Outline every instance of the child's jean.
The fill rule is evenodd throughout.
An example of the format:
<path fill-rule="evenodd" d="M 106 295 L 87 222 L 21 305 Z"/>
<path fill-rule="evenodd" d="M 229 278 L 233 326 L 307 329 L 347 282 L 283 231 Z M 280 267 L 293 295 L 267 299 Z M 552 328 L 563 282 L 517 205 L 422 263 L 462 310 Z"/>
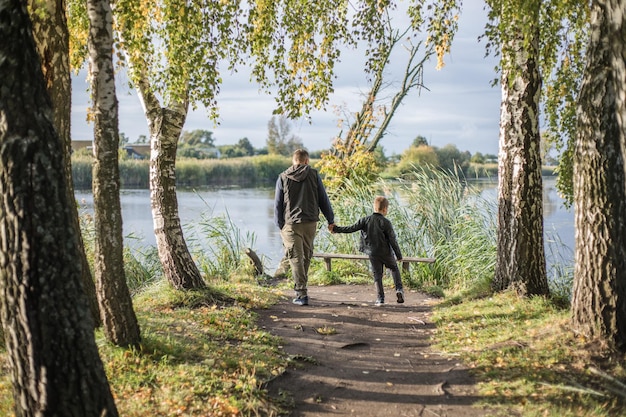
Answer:
<path fill-rule="evenodd" d="M 381 257 L 370 255 L 369 258 L 373 273 L 376 290 L 378 299 L 382 301 L 384 300 L 384 290 L 382 282 L 383 272 L 384 267 L 388 268 L 391 272 L 395 287 L 395 290 L 398 291 L 403 289 L 400 272 L 395 258 L 392 253 L 389 256 Z"/>

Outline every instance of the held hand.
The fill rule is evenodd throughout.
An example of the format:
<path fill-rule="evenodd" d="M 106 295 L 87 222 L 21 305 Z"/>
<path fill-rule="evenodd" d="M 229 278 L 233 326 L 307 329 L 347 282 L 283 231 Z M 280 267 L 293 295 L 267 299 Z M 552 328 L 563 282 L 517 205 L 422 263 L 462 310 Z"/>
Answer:
<path fill-rule="evenodd" d="M 334 230 L 335 224 L 333 223 L 334 224 L 330 224 L 328 225 L 328 229 L 331 233 L 335 233 Z"/>

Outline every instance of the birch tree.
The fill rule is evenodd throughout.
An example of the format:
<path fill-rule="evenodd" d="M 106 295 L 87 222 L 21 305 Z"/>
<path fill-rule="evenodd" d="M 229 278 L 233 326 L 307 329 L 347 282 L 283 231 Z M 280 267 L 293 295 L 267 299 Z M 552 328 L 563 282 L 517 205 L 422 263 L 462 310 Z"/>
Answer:
<path fill-rule="evenodd" d="M 539 70 L 539 1 L 523 1 L 523 7 L 514 0 L 508 4 L 503 4 L 503 14 L 509 13 L 509 32 L 502 47 L 502 98 L 500 122 L 498 189 L 497 261 L 493 286 L 498 291 L 512 286 L 522 295 L 547 295 L 549 291 L 547 279 L 543 232 L 543 186 L 542 179 L 539 122 L 539 109 L 541 86 L 541 76 Z M 520 25 L 526 28 L 519 32 Z"/>
<path fill-rule="evenodd" d="M 71 119 L 71 84 L 69 54 L 69 34 L 65 11 L 65 0 L 29 0 L 28 4 L 33 25 L 33 33 L 40 58 L 46 87 L 52 101 L 55 129 L 63 140 L 65 174 L 67 178 L 69 198 L 74 198 L 74 194 L 71 163 L 71 131 L 70 127 Z M 99 312 L 94 283 L 87 258 L 85 253 L 83 241 L 81 235 L 80 240 L 81 261 L 83 284 L 89 300 L 94 321 L 98 327 L 100 323 Z M 75 227 L 79 230 L 79 220 L 77 204 L 74 208 Z"/>
<path fill-rule="evenodd" d="M 151 207 L 158 252 L 165 276 L 174 287 L 181 289 L 201 288 L 206 285 L 186 245 L 179 216 L 176 192 L 176 172 L 175 165 L 177 145 L 187 116 L 190 102 L 206 106 L 215 118 L 217 114 L 215 98 L 219 90 L 220 76 L 220 64 L 233 52 L 235 43 L 241 34 L 238 30 L 240 26 L 238 19 L 243 13 L 238 1 L 205 1 L 191 5 L 181 1 L 146 2 L 140 3 L 125 0 L 116 2 L 115 13 L 119 38 L 119 44 L 129 70 L 130 77 L 139 96 L 149 128 L 151 145 L 150 174 Z"/>
<path fill-rule="evenodd" d="M 504 0 L 490 2 L 492 19 L 499 20 L 495 36 L 501 50 L 501 82 L 502 96 L 500 120 L 498 187 L 497 259 L 492 287 L 498 291 L 513 287 L 522 295 L 547 295 L 549 291 L 547 279 L 543 231 L 543 187 L 542 180 L 539 123 L 539 110 L 541 86 L 541 78 L 539 65 L 540 53 L 540 0 Z"/>
<path fill-rule="evenodd" d="M 82 416 L 118 416 L 94 338 L 94 325 L 81 280 L 79 233 L 73 217 L 74 200 L 69 198 L 63 158 L 63 141 L 55 131 L 51 103 L 47 93 L 25 3 L 18 0 L 0 1 L 0 57 L 0 137 L 0 226 L 3 232 L 0 247 L 0 310 L 13 388 L 15 416 L 69 415 Z"/>
<path fill-rule="evenodd" d="M 576 330 L 590 340 L 599 340 L 611 348 L 626 352 L 626 176 L 625 172 L 626 138 L 626 0 L 593 0 L 591 4 L 591 26 L 584 77 L 578 101 L 578 131 L 574 156 L 575 257 L 574 285 L 572 303 L 572 321 Z"/>
<path fill-rule="evenodd" d="M 139 326 L 134 311 L 124 269 L 122 216 L 120 198 L 120 182 L 118 161 L 119 139 L 118 116 L 118 103 L 116 95 L 114 69 L 112 56 L 113 46 L 112 14 L 109 0 L 87 0 L 87 11 L 90 23 L 88 48 L 89 52 L 89 68 L 93 106 L 92 111 L 94 119 L 94 150 L 95 158 L 93 170 L 94 220 L 95 226 L 95 258 L 94 262 L 99 305 L 105 334 L 110 341 L 119 346 L 139 345 L 140 340 Z"/>

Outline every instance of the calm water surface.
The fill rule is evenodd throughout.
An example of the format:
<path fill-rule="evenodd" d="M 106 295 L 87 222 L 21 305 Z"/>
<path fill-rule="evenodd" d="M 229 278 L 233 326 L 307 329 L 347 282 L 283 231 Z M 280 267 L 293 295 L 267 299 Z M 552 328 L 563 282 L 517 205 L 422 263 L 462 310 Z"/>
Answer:
<path fill-rule="evenodd" d="M 187 240 L 191 240 L 193 225 L 198 223 L 204 216 L 228 216 L 233 224 L 241 231 L 242 235 L 253 233 L 256 238 L 253 248 L 260 256 L 264 255 L 273 269 L 281 258 L 282 241 L 278 230 L 273 224 L 273 188 L 251 188 L 249 189 L 218 189 L 195 191 L 177 191 L 180 218 Z M 135 247 L 155 245 L 149 190 L 122 190 L 120 195 L 125 239 L 128 245 Z M 81 211 L 93 212 L 93 196 L 91 192 L 80 191 L 75 194 L 80 206 Z"/>
<path fill-rule="evenodd" d="M 282 255 L 282 244 L 279 232 L 273 222 L 273 206 L 274 188 L 250 188 L 248 189 L 218 189 L 195 191 L 178 191 L 179 212 L 187 240 L 192 239 L 192 227 L 204 216 L 227 215 L 232 223 L 244 234 L 253 233 L 256 239 L 252 247 L 260 256 L 264 256 L 270 273 L 275 269 Z M 562 247 L 560 257 L 568 261 L 573 260 L 571 253 L 574 243 L 574 229 L 573 210 L 567 210 L 563 205 L 563 200 L 557 195 L 554 178 L 544 179 L 544 224 L 547 246 L 552 241 L 559 242 L 555 246 Z M 150 206 L 149 190 L 122 190 L 121 195 L 124 235 L 129 246 L 143 246 L 155 244 Z M 81 205 L 81 209 L 90 213 L 93 209 L 93 197 L 91 192 L 77 192 L 76 197 Z M 480 184 L 483 198 L 496 200 L 496 183 Z M 548 258 L 553 257 L 548 249 L 547 254 Z"/>

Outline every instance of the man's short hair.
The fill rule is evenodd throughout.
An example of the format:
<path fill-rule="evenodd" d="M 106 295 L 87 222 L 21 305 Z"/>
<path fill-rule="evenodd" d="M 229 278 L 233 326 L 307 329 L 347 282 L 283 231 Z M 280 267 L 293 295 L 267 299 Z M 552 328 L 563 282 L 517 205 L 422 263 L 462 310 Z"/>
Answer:
<path fill-rule="evenodd" d="M 383 210 L 388 208 L 389 204 L 389 201 L 383 196 L 377 196 L 374 201 L 374 209 L 377 213 Z"/>
<path fill-rule="evenodd" d="M 297 149 L 296 151 L 295 149 L 293 156 L 293 160 L 294 164 L 305 164 L 309 158 L 309 152 L 304 149 Z"/>

